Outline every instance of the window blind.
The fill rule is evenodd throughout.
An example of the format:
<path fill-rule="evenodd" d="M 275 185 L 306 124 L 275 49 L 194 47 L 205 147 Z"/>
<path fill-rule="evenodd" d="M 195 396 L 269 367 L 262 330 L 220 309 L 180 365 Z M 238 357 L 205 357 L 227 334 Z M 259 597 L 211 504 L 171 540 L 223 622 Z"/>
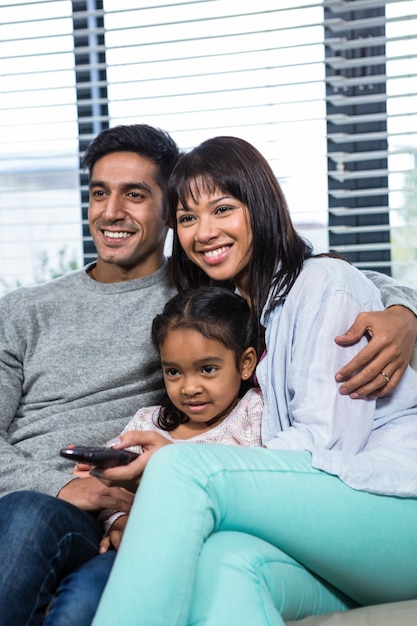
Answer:
<path fill-rule="evenodd" d="M 47 257 L 59 266 L 63 249 L 80 264 L 95 258 L 87 223 L 88 194 L 86 176 L 80 175 L 79 164 L 86 145 L 101 128 L 122 123 L 148 123 L 168 130 L 184 150 L 209 137 L 224 133 L 239 136 L 255 144 L 269 160 L 283 188 L 297 229 L 321 252 L 331 248 L 352 258 L 361 267 L 370 266 L 390 271 L 409 284 L 416 284 L 415 188 L 416 184 L 416 1 L 330 0 L 319 2 L 224 0 L 133 2 L 129 0 L 44 0 L 0 5 L 0 54 L 2 69 L 0 80 L 0 151 L 1 279 L 28 282 L 39 279 L 38 260 Z"/>
<path fill-rule="evenodd" d="M 239 136 L 255 144 L 271 163 L 284 189 L 297 226 L 321 250 L 327 249 L 326 143 L 323 26 L 323 10 L 321 3 L 261 0 L 255 4 L 250 1 L 149 2 L 138 5 L 122 0 L 105 0 L 103 4 L 104 29 L 95 30 L 98 35 L 105 31 L 105 43 L 109 118 L 112 124 L 145 122 L 168 130 L 183 149 L 188 149 L 211 136 L 226 134 Z M 83 210 L 85 230 L 87 203 L 85 197 Z M 86 248 L 91 244 L 86 236 Z"/>
<path fill-rule="evenodd" d="M 417 2 L 363 0 L 325 0 L 326 92 L 328 113 L 327 117 L 329 172 L 330 248 L 351 258 L 358 267 L 368 267 L 385 271 L 412 285 L 417 286 L 417 215 L 415 202 L 417 182 L 416 160 L 417 146 Z"/>
<path fill-rule="evenodd" d="M 0 7 L 0 266 L 0 292 L 24 284 L 29 284 L 47 279 L 74 263 L 81 263 L 81 222 L 79 194 L 77 126 L 77 113 L 74 74 L 73 36 L 71 3 L 67 1 L 23 2 L 19 0 L 12 4 L 1 2 Z"/>

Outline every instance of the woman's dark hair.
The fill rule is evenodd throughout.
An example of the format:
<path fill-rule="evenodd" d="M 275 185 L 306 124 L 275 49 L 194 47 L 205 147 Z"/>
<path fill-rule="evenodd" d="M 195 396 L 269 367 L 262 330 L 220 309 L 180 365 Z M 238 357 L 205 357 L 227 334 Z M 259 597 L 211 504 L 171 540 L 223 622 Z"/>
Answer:
<path fill-rule="evenodd" d="M 300 272 L 304 260 L 312 256 L 312 247 L 296 231 L 292 223 L 283 193 L 269 164 L 256 148 L 242 139 L 226 136 L 209 139 L 191 151 L 182 155 L 174 168 L 168 184 L 169 221 L 174 230 L 173 255 L 172 253 L 174 279 L 179 290 L 212 283 L 207 275 L 187 257 L 179 242 L 177 232 L 176 211 L 179 203 L 186 205 L 189 197 L 196 201 L 201 192 L 213 193 L 217 191 L 234 197 L 247 206 L 252 234 L 252 249 L 248 264 L 250 301 L 253 317 L 259 328 L 261 313 L 272 287 L 271 307 L 277 299 L 285 298 Z"/>
<path fill-rule="evenodd" d="M 170 299 L 166 304 L 162 313 L 154 318 L 152 326 L 152 340 L 156 348 L 160 350 L 169 330 L 188 329 L 195 330 L 208 339 L 218 341 L 235 354 L 236 368 L 239 368 L 241 356 L 248 347 L 256 347 L 256 333 L 248 305 L 243 298 L 229 290 L 221 287 L 209 286 L 204 286 L 197 289 L 190 289 L 182 292 Z M 161 408 L 157 421 L 157 425 L 164 430 L 172 430 L 181 424 L 187 422 L 188 418 L 173 405 L 167 395 L 165 405 Z M 242 396 L 253 383 L 252 379 L 242 381 L 239 395 Z"/>

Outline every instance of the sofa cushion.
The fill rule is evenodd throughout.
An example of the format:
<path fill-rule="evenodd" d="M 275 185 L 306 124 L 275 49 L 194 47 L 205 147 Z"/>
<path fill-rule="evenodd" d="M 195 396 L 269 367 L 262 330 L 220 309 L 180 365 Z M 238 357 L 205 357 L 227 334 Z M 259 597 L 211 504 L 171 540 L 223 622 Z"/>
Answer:
<path fill-rule="evenodd" d="M 336 612 L 329 614 L 318 615 L 305 618 L 298 621 L 294 621 L 286 622 L 286 626 L 417 626 L 417 600 L 410 600 L 408 601 L 391 603 L 375 606 L 363 607 L 343 612 Z"/>

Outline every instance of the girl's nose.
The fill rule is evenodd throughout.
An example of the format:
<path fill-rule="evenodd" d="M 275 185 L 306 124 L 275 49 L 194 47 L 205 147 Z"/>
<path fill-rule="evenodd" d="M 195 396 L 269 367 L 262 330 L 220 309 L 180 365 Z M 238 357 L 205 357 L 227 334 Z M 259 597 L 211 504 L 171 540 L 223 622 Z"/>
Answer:
<path fill-rule="evenodd" d="M 182 386 L 181 393 L 186 396 L 193 396 L 201 392 L 201 387 L 197 382 L 194 377 L 187 377 L 184 381 Z"/>

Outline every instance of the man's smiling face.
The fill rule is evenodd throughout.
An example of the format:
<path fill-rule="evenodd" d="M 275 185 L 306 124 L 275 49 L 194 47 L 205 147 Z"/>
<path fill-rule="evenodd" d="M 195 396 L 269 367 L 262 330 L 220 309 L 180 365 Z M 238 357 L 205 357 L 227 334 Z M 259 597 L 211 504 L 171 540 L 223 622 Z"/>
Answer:
<path fill-rule="evenodd" d="M 103 157 L 96 162 L 93 168 L 90 181 L 89 226 L 98 254 L 97 266 L 94 270 L 94 278 L 102 282 L 115 282 L 139 278 L 154 273 L 162 264 L 164 246 L 167 230 L 166 221 L 163 216 L 163 193 L 157 182 L 157 167 L 152 161 L 133 152 L 114 152 Z"/>

